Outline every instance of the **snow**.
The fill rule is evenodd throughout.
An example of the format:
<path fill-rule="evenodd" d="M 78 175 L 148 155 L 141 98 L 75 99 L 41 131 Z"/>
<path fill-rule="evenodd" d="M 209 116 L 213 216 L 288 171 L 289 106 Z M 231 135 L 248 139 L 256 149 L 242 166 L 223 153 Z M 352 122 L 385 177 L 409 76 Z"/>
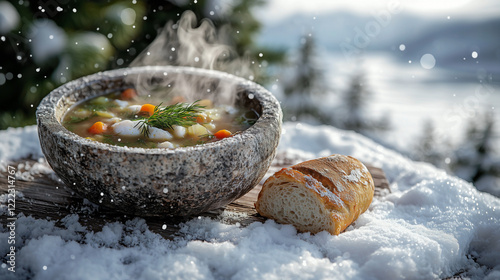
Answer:
<path fill-rule="evenodd" d="M 382 198 L 375 198 L 368 211 L 344 232 L 335 237 L 324 231 L 317 234 L 298 233 L 293 226 L 277 224 L 273 220 L 252 223 L 246 227 L 227 222 L 239 214 L 226 211 L 218 218 L 199 217 L 182 224 L 178 235 L 170 241 L 149 230 L 143 218 L 134 218 L 124 223 L 108 223 L 99 231 L 92 231 L 80 224 L 78 215 L 69 215 L 58 222 L 19 215 L 16 224 L 16 273 L 9 272 L 6 256 L 9 252 L 8 237 L 10 233 L 5 222 L 0 225 L 0 254 L 3 263 L 0 267 L 0 279 L 58 279 L 69 277 L 76 279 L 343 279 L 432 279 L 449 277 L 461 273 L 472 279 L 497 279 L 500 275 L 500 200 L 489 194 L 480 192 L 466 182 L 424 163 L 414 162 L 391 150 L 387 149 L 360 135 L 326 126 L 314 126 L 297 123 L 285 123 L 279 150 L 305 160 L 337 153 L 351 155 L 366 163 L 384 168 L 393 192 Z M 0 131 L 0 158 L 3 163 L 31 155 L 36 159 L 42 157 L 35 128 L 30 127 Z M 0 212 L 5 212 L 5 197 L 0 207 Z"/>
<path fill-rule="evenodd" d="M 0 4 L 0 34 L 7 34 L 10 32 L 19 25 L 20 20 L 20 16 L 16 9 L 15 8 L 11 3 L 5 1 L 1 1 Z"/>
<path fill-rule="evenodd" d="M 43 157 L 40 145 L 38 141 L 37 126 L 29 126 L 24 128 L 9 128 L 0 132 L 0 166 L 4 165 L 8 162 L 30 157 L 38 159 Z"/>
<path fill-rule="evenodd" d="M 34 21 L 29 36 L 32 41 L 32 50 L 33 58 L 38 66 L 48 61 L 49 59 L 59 55 L 63 52 L 68 38 L 64 30 L 60 27 L 53 21 L 48 19 L 39 19 Z"/>
<path fill-rule="evenodd" d="M 384 0 L 366 1 L 361 5 L 355 1 L 345 1 L 347 0 L 335 1 L 316 0 L 304 1 L 269 0 L 266 5 L 257 9 L 256 16 L 259 20 L 266 22 L 275 22 L 283 19 L 289 16 L 300 13 L 306 13 L 310 15 L 314 18 L 324 16 L 325 13 L 332 11 L 349 11 L 367 14 L 373 14 L 385 10 L 390 6 L 400 6 L 403 11 L 413 14 L 430 17 L 440 16 L 444 13 L 451 14 L 455 17 L 462 18 L 494 17 L 498 16 L 499 8 L 495 0 L 483 0 L 480 4 L 476 1 L 464 0 L 457 1 L 453 0 L 431 1 L 433 0 L 414 1 L 408 0 L 388 1 Z"/>

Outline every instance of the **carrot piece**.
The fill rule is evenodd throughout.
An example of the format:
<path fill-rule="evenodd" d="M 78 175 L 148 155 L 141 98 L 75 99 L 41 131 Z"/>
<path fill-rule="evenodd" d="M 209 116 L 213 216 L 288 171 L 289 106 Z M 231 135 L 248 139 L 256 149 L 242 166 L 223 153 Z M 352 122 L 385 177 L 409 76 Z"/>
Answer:
<path fill-rule="evenodd" d="M 129 100 L 134 98 L 138 95 L 137 94 L 136 90 L 132 88 L 129 88 L 122 91 L 121 95 L 121 99 L 124 100 Z"/>
<path fill-rule="evenodd" d="M 106 131 L 107 129 L 107 125 L 102 122 L 98 121 L 99 122 L 94 123 L 88 130 L 89 133 L 94 134 L 100 134 Z"/>
<path fill-rule="evenodd" d="M 196 122 L 200 124 L 205 123 L 209 122 L 208 121 L 208 116 L 206 114 L 202 113 L 197 115 L 196 114 L 195 120 L 196 118 Z"/>
<path fill-rule="evenodd" d="M 146 112 L 150 115 L 149 116 L 153 115 L 156 107 L 154 105 L 150 104 L 145 104 L 141 107 L 140 112 Z"/>
<path fill-rule="evenodd" d="M 231 136 L 233 134 L 229 131 L 224 129 L 222 130 L 220 130 L 215 133 L 214 134 L 215 137 L 221 139 L 226 138 Z"/>

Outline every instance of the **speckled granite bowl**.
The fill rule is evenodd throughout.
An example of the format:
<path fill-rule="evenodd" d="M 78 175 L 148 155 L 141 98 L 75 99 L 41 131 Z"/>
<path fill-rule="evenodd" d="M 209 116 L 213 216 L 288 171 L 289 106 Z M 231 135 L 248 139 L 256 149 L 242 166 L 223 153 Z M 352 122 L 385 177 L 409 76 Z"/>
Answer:
<path fill-rule="evenodd" d="M 42 150 L 48 162 L 64 183 L 80 195 L 95 203 L 126 213 L 145 216 L 189 216 L 222 207 L 240 197 L 253 188 L 262 178 L 273 160 L 280 137 L 282 114 L 279 104 L 272 94 L 257 84 L 222 72 L 192 68 L 161 66 L 119 69 L 95 74 L 72 81 L 52 91 L 40 104 L 37 110 L 38 131 Z M 97 96 L 130 87 L 130 81 L 147 79 L 150 84 L 160 83 L 166 76 L 171 77 L 176 75 L 189 77 L 193 80 L 208 81 L 212 86 L 222 82 L 230 82 L 236 85 L 234 94 L 238 103 L 251 108 L 260 113 L 260 117 L 255 124 L 243 132 L 217 142 L 171 150 L 167 149 L 150 149 L 122 147 L 97 142 L 83 138 L 69 131 L 61 125 L 61 120 L 70 107 L 79 102 Z"/>

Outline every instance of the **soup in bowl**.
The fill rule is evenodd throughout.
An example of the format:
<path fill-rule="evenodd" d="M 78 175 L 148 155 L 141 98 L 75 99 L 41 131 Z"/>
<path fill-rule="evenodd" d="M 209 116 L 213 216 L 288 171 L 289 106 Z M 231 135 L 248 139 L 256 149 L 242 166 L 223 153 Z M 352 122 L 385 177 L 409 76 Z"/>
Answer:
<path fill-rule="evenodd" d="M 63 118 L 62 123 L 67 129 L 85 138 L 105 143 L 122 146 L 152 148 L 171 148 L 191 146 L 217 141 L 234 135 L 241 132 L 255 123 L 259 116 L 257 109 L 225 104 L 214 105 L 210 99 L 197 100 L 190 104 L 185 102 L 184 97 L 176 95 L 172 97 L 168 96 L 169 91 L 164 89 L 160 97 L 152 98 L 151 94 L 145 96 L 139 96 L 134 88 L 127 89 L 87 100 L 70 109 Z M 160 99 L 155 103 L 153 99 Z"/>
<path fill-rule="evenodd" d="M 253 82 L 222 72 L 193 68 L 169 66 L 148 66 L 108 71 L 77 79 L 54 90 L 42 100 L 37 110 L 38 131 L 42 150 L 49 164 L 64 183 L 79 195 L 97 204 L 131 214 L 145 216 L 190 216 L 222 207 L 247 193 L 262 179 L 274 158 L 280 137 L 282 113 L 278 102 L 270 92 Z M 187 115 L 171 115 L 182 121 L 173 125 L 162 127 L 155 122 L 155 118 L 161 118 L 160 112 L 191 112 Z"/>

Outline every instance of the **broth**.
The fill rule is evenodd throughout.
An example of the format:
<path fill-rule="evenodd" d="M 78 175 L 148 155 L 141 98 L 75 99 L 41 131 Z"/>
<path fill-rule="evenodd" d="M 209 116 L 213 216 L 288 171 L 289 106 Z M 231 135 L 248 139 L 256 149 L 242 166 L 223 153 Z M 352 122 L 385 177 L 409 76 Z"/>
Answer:
<path fill-rule="evenodd" d="M 259 117 L 256 111 L 228 105 L 214 105 L 210 100 L 204 99 L 191 103 L 186 103 L 181 96 L 174 97 L 169 100 L 158 100 L 150 96 L 138 96 L 134 89 L 130 88 L 120 92 L 115 92 L 87 100 L 70 108 L 63 118 L 62 123 L 67 129 L 82 137 L 96 141 L 114 145 L 133 147 L 152 148 L 171 148 L 191 146 L 215 141 L 232 136 L 250 127 Z"/>

